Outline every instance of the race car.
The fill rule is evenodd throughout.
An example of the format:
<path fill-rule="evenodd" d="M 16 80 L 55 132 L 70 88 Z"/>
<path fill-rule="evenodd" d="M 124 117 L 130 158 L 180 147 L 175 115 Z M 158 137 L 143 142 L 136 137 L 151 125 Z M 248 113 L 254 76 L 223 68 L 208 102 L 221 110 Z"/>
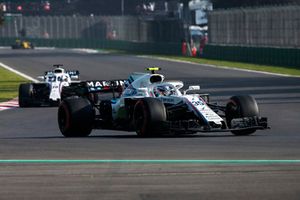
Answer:
<path fill-rule="evenodd" d="M 78 84 L 79 75 L 79 71 L 75 70 L 67 70 L 63 69 L 61 63 L 56 65 L 52 65 L 56 68 L 50 71 L 46 71 L 44 75 L 37 77 L 42 80 L 42 82 L 36 83 L 28 83 L 20 84 L 19 89 L 19 97 L 18 99 L 20 107 L 26 107 L 49 106 L 58 106 L 61 99 L 61 91 L 63 87 L 67 87 L 73 84 Z"/>
<path fill-rule="evenodd" d="M 223 132 L 230 131 L 235 135 L 250 135 L 259 129 L 263 130 L 268 128 L 267 118 L 259 116 L 259 111 L 257 103 L 253 97 L 249 96 L 235 96 L 231 97 L 226 105 L 221 106 L 216 104 L 210 103 L 209 94 L 205 94 L 197 93 L 201 86 L 189 86 L 186 90 L 182 90 L 184 85 L 182 81 L 166 81 L 164 75 L 155 72 L 160 68 L 148 68 L 152 73 L 132 73 L 127 80 L 91 81 L 85 81 L 75 87 L 69 87 L 62 90 L 66 97 L 61 103 L 58 110 L 58 123 L 61 133 L 66 137 L 84 137 L 89 135 L 93 129 L 104 129 L 134 131 L 141 137 L 148 137 L 166 134 L 176 134 L 204 132 Z M 108 98 L 108 93 L 112 94 L 112 98 Z"/>
<path fill-rule="evenodd" d="M 17 39 L 14 44 L 11 45 L 12 49 L 34 49 L 34 45 L 30 42 L 26 40 L 23 40 Z"/>

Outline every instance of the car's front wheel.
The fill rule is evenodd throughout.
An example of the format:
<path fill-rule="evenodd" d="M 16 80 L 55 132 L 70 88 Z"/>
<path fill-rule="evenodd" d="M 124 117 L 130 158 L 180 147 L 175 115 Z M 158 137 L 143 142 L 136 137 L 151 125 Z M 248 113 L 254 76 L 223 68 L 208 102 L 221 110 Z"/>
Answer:
<path fill-rule="evenodd" d="M 258 117 L 259 115 L 259 111 L 258 106 L 256 101 L 253 97 L 247 95 L 243 96 L 232 96 L 226 106 L 226 112 L 225 110 L 227 124 L 230 129 L 231 127 L 231 123 L 232 119 L 238 118 L 249 117 Z M 249 135 L 255 132 L 256 130 L 257 129 L 253 129 L 249 128 L 251 129 L 240 130 L 236 130 L 230 131 L 235 135 L 240 136 Z"/>
<path fill-rule="evenodd" d="M 144 137 L 148 137 L 160 135 L 164 130 L 163 125 L 166 120 L 167 120 L 166 109 L 164 105 L 160 100 L 153 98 L 145 98 L 140 100 L 135 104 L 133 118 L 135 129 L 138 136 Z"/>
<path fill-rule="evenodd" d="M 58 122 L 59 128 L 62 134 L 66 137 L 84 137 L 89 136 L 91 132 L 93 127 L 94 117 L 95 117 L 94 110 L 91 104 L 87 99 L 83 98 L 68 98 L 64 100 L 63 100 L 59 106 L 58 113 Z"/>

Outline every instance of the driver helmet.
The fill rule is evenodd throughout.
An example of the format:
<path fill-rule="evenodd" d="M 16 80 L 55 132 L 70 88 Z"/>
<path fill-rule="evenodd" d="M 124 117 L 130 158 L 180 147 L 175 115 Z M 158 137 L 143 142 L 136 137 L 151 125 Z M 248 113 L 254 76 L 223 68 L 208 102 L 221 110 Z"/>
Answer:
<path fill-rule="evenodd" d="M 174 88 L 170 87 L 172 86 L 166 85 L 160 85 L 156 87 L 154 91 L 154 93 L 156 97 L 163 96 L 169 96 L 174 94 Z"/>

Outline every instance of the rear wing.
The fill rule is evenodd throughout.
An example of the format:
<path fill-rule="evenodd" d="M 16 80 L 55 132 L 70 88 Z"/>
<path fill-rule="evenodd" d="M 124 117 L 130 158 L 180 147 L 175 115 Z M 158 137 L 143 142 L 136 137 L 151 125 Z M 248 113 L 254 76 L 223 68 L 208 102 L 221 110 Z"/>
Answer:
<path fill-rule="evenodd" d="M 86 81 L 85 84 L 89 93 L 98 92 L 111 92 L 118 91 L 118 90 L 123 88 L 123 87 L 127 81 L 128 80 L 96 80 L 92 81 Z"/>

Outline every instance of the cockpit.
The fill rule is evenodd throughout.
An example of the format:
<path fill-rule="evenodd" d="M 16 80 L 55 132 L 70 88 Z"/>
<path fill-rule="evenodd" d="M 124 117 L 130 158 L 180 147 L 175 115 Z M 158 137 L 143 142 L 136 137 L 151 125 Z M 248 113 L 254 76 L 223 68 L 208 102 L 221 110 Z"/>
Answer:
<path fill-rule="evenodd" d="M 153 88 L 153 93 L 155 97 L 167 96 L 178 95 L 178 92 L 174 85 L 170 84 L 158 84 L 160 85 L 155 85 Z"/>

